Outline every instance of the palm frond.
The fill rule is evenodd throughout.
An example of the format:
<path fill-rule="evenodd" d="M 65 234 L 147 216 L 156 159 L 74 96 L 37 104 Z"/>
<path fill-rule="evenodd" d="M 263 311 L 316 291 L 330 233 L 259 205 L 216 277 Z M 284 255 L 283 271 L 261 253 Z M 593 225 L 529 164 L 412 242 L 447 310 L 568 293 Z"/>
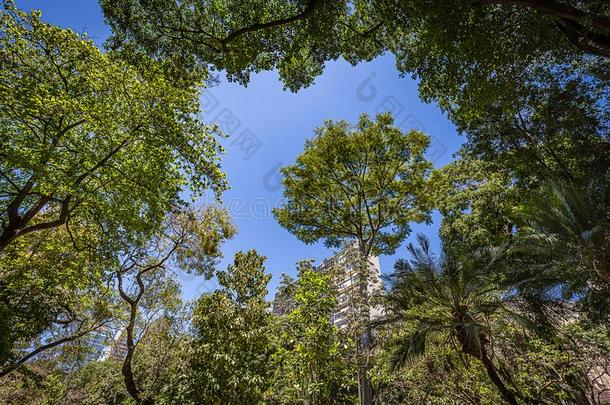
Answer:
<path fill-rule="evenodd" d="M 425 353 L 427 336 L 431 329 L 424 327 L 420 327 L 410 334 L 400 338 L 394 343 L 395 348 L 392 353 L 390 360 L 390 367 L 393 372 L 405 366 L 410 365 Z"/>

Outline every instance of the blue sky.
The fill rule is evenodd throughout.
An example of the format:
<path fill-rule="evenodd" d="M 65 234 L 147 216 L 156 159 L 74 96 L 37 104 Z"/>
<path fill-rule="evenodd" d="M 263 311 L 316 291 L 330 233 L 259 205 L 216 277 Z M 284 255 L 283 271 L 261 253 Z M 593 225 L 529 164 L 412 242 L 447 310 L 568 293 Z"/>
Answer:
<path fill-rule="evenodd" d="M 354 122 L 361 113 L 374 114 L 381 111 L 393 111 L 397 123 L 405 129 L 418 128 L 432 136 L 430 157 L 436 167 L 448 164 L 463 140 L 443 113 L 434 105 L 421 102 L 417 92 L 417 83 L 409 78 L 400 78 L 391 55 L 386 55 L 354 67 L 342 60 L 328 63 L 324 74 L 317 79 L 314 85 L 295 94 L 283 90 L 275 72 L 267 72 L 255 75 L 247 87 L 222 80 L 218 86 L 204 91 L 202 98 L 205 121 L 217 123 L 231 135 L 223 141 L 226 151 L 222 164 L 231 186 L 224 196 L 225 205 L 231 213 L 238 230 L 236 237 L 225 244 L 223 250 L 225 257 L 220 266 L 224 269 L 237 251 L 252 249 L 267 257 L 266 268 L 274 276 L 269 286 L 271 299 L 281 273 L 295 274 L 295 261 L 312 258 L 318 261 L 332 253 L 321 244 L 305 245 L 278 225 L 272 216 L 271 209 L 281 202 L 282 192 L 278 168 L 292 163 L 302 150 L 305 140 L 313 135 L 313 130 L 327 119 L 343 119 Z M 17 5 L 25 10 L 42 9 L 44 21 L 86 33 L 100 46 L 109 33 L 96 0 L 16 0 Z M 215 287 L 215 280 L 208 281 L 185 275 L 180 275 L 185 298 L 191 299 Z M 419 232 L 427 234 L 436 246 L 439 215 L 435 213 L 433 225 L 414 224 L 412 237 Z M 396 258 L 405 254 L 402 246 L 395 255 L 381 257 L 382 272 L 390 272 Z"/>

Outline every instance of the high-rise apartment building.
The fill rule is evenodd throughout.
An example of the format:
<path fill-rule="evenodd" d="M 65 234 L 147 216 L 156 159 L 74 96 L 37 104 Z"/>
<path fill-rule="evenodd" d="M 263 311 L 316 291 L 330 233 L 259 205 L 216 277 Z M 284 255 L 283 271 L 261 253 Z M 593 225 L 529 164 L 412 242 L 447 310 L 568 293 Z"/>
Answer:
<path fill-rule="evenodd" d="M 332 271 L 337 300 L 337 308 L 333 315 L 331 320 L 335 326 L 341 329 L 347 326 L 358 310 L 358 305 L 362 300 L 359 278 L 360 274 L 357 270 L 357 263 L 358 259 L 357 250 L 357 245 L 354 243 L 347 246 L 337 254 L 324 260 L 317 268 L 318 271 Z M 381 274 L 380 262 L 378 257 L 369 257 L 369 268 L 367 294 L 369 297 L 383 289 Z M 383 315 L 383 308 L 378 305 L 368 307 L 370 319 L 374 319 Z"/>
<path fill-rule="evenodd" d="M 86 337 L 86 343 L 89 347 L 90 351 L 85 358 L 85 362 L 98 361 L 103 361 L 110 358 L 117 359 L 123 358 L 126 352 L 126 346 L 124 334 L 125 330 L 123 325 L 119 323 L 114 323 L 110 325 L 105 325 L 90 333 Z"/>

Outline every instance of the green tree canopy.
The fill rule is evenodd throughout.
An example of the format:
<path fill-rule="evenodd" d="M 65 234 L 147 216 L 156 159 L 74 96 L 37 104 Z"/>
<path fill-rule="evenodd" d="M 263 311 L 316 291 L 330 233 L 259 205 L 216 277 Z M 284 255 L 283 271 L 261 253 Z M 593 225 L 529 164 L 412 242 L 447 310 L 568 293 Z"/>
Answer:
<path fill-rule="evenodd" d="M 363 335 L 359 342 L 361 403 L 368 404 L 372 402 L 372 388 L 367 377 L 368 362 L 367 357 L 373 339 L 366 324 L 371 320 L 368 302 L 371 267 L 368 258 L 371 254 L 392 253 L 409 233 L 411 222 L 421 222 L 429 220 L 429 203 L 426 193 L 426 184 L 431 165 L 424 155 L 430 139 L 424 134 L 415 130 L 405 134 L 398 128 L 393 126 L 393 117 L 389 114 L 379 114 L 375 122 L 366 115 L 361 115 L 357 125 L 351 125 L 344 121 L 333 122 L 329 121 L 316 130 L 316 137 L 306 142 L 305 149 L 294 165 L 283 168 L 285 205 L 273 211 L 280 224 L 307 244 L 323 239 L 328 246 L 336 246 L 356 240 L 357 259 L 351 263 L 358 271 L 358 294 L 362 303 L 358 310 Z"/>
<path fill-rule="evenodd" d="M 277 287 L 273 302 L 273 313 L 277 315 L 285 315 L 289 313 L 294 309 L 295 303 L 295 297 L 294 297 L 297 287 L 296 281 L 289 275 L 285 273 L 282 273 L 279 286 Z"/>
<path fill-rule="evenodd" d="M 149 54 L 161 57 L 179 57 L 188 69 L 195 64 L 225 71 L 229 79 L 246 84 L 249 80 L 250 74 L 261 71 L 278 69 L 285 85 L 293 90 L 309 85 L 317 75 L 322 74 L 325 61 L 338 59 L 349 48 L 355 60 L 370 59 L 383 49 L 370 37 L 381 25 L 367 16 L 362 6 L 367 6 L 365 2 L 358 2 L 353 14 L 348 12 L 353 5 L 346 1 L 332 1 L 312 0 L 295 2 L 251 0 L 243 2 L 207 1 L 190 1 L 186 2 L 160 1 L 150 2 L 105 0 L 100 2 L 108 23 L 114 28 L 115 35 L 109 41 L 111 47 L 122 47 L 127 42 L 135 43 Z"/>
<path fill-rule="evenodd" d="M 252 72 L 277 69 L 285 86 L 294 91 L 311 84 L 327 62 L 341 57 L 353 64 L 371 59 L 387 51 L 393 53 L 399 73 L 417 79 L 422 100 L 437 102 L 461 131 L 468 135 L 466 147 L 476 157 L 503 163 L 519 179 L 528 182 L 550 177 L 571 178 L 581 176 L 598 167 L 607 167 L 610 160 L 610 114 L 607 107 L 610 91 L 610 9 L 606 1 L 538 0 L 505 1 L 483 0 L 367 0 L 335 1 L 313 0 L 289 1 L 174 1 L 102 0 L 101 5 L 114 34 L 110 42 L 112 48 L 134 47 L 156 57 L 179 57 L 188 65 L 227 71 L 228 78 L 246 84 Z M 578 158 L 583 153 L 592 154 L 588 163 Z"/>
<path fill-rule="evenodd" d="M 430 180 L 430 192 L 433 196 L 435 208 L 443 215 L 440 232 L 446 239 L 459 238 L 475 247 L 479 246 L 499 245 L 512 235 L 516 212 L 526 192 L 522 187 L 516 186 L 512 175 L 502 164 L 473 158 L 466 155 L 434 171 Z"/>
<path fill-rule="evenodd" d="M 95 248 L 75 249 L 70 239 L 77 238 L 91 247 L 99 237 L 87 227 L 73 226 L 70 235 L 65 228 L 46 230 L 20 238 L 8 247 L 0 256 L 0 376 L 13 370 L 36 354 L 60 344 L 78 339 L 83 334 L 100 327 L 114 316 L 111 306 L 113 298 L 105 283 L 105 266 L 104 259 Z"/>
<path fill-rule="evenodd" d="M 601 0 L 586 2 L 558 1 L 431 1 L 372 0 L 330 1 L 319 0 L 283 1 L 190 1 L 177 3 L 169 0 L 146 1 L 136 0 L 101 0 L 102 9 L 115 34 L 111 42 L 115 45 L 133 41 L 151 54 L 159 56 L 180 55 L 190 63 L 200 63 L 226 70 L 229 77 L 246 83 L 251 72 L 279 68 L 282 79 L 292 90 L 311 84 L 314 77 L 322 72 L 325 62 L 342 56 L 354 63 L 374 57 L 389 49 L 396 54 L 401 71 L 413 72 L 414 65 L 421 74 L 422 60 L 441 61 L 446 66 L 430 63 L 425 68 L 431 73 L 458 76 L 475 75 L 484 80 L 490 70 L 507 73 L 511 65 L 516 73 L 520 67 L 529 65 L 542 55 L 549 56 L 558 62 L 575 55 L 610 56 L 610 20 L 607 5 Z M 478 73 L 472 68 L 477 61 Z"/>
<path fill-rule="evenodd" d="M 356 125 L 351 125 L 344 121 L 328 121 L 316 130 L 316 137 L 306 142 L 305 150 L 297 159 L 294 165 L 283 168 L 285 205 L 274 210 L 277 222 L 308 244 L 323 238 L 328 246 L 339 246 L 344 242 L 355 239 L 359 242 L 359 249 L 364 257 L 372 253 L 392 253 L 410 232 L 410 222 L 421 222 L 429 219 L 425 192 L 427 178 L 432 166 L 424 155 L 430 139 L 423 133 L 416 131 L 405 133 L 393 125 L 393 120 L 390 114 L 381 114 L 374 120 L 363 114 Z"/>
<path fill-rule="evenodd" d="M 210 188 L 221 192 L 226 185 L 218 161 L 219 146 L 214 136 L 214 131 L 199 119 L 199 90 L 202 80 L 193 78 L 189 85 L 177 86 L 165 73 L 164 63 L 141 57 L 137 67 L 126 64 L 113 52 L 103 53 L 88 39 L 71 31 L 42 22 L 38 13 L 25 14 L 8 2 L 0 13 L 0 128 L 0 251 L 17 238 L 29 233 L 60 226 L 76 220 L 101 228 L 109 241 L 113 237 L 127 238 L 151 229 L 160 222 L 171 207 L 181 201 L 180 194 L 187 186 L 194 195 Z"/>
<path fill-rule="evenodd" d="M 336 307 L 336 300 L 332 275 L 317 272 L 309 265 L 302 264 L 294 293 L 294 308 L 288 315 L 284 323 L 280 322 L 280 330 L 279 347 L 272 362 L 275 376 L 274 381 L 273 400 L 289 404 L 303 401 L 310 404 L 331 404 L 354 402 L 355 368 L 350 366 L 345 355 L 341 350 L 343 346 L 337 328 L 329 321 Z"/>
<path fill-rule="evenodd" d="M 234 262 L 225 271 L 217 273 L 220 289 L 210 294 L 206 294 L 198 299 L 193 316 L 193 339 L 187 350 L 187 364 L 171 390 L 171 402 L 177 401 L 187 404 L 262 404 L 270 382 L 271 369 L 267 365 L 272 352 L 271 315 L 269 311 L 270 306 L 265 300 L 270 275 L 265 274 L 263 263 L 265 259 L 253 250 L 247 252 L 239 252 L 235 255 Z"/>

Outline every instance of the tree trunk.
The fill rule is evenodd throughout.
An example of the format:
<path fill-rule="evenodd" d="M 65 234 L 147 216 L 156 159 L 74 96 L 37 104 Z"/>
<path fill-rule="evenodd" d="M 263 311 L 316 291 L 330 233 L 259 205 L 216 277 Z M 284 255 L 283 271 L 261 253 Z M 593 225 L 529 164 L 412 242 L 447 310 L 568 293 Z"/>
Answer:
<path fill-rule="evenodd" d="M 123 361 L 122 372 L 126 389 L 130 395 L 138 405 L 142 402 L 140 398 L 138 389 L 133 375 L 132 364 L 133 355 L 135 350 L 135 344 L 133 336 L 133 329 L 135 325 L 137 302 L 132 302 L 130 305 L 130 319 L 128 324 L 126 327 L 126 340 L 127 352 Z"/>
<path fill-rule="evenodd" d="M 132 364 L 132 357 L 133 353 L 128 349 L 122 368 L 122 372 L 124 379 L 125 386 L 127 391 L 130 395 L 138 404 L 140 403 L 139 392 L 136 385 L 133 377 Z"/>
<path fill-rule="evenodd" d="M 372 405 L 373 401 L 373 389 L 372 384 L 370 380 L 369 373 L 369 368 L 368 361 L 364 361 L 360 360 L 362 361 L 359 368 L 358 375 L 358 380 L 360 405 Z M 362 352 L 365 356 L 369 349 L 370 344 L 365 341 L 362 345 Z M 363 340 L 369 339 L 370 334 L 370 330 L 365 330 L 363 336 Z"/>
<path fill-rule="evenodd" d="M 370 319 L 370 309 L 368 305 L 368 291 L 370 264 L 365 250 L 360 244 L 359 255 L 360 264 L 359 267 L 359 286 L 360 298 L 362 301 L 361 316 L 364 323 L 364 330 L 359 341 L 360 350 L 358 376 L 359 401 L 360 405 L 372 405 L 373 401 L 373 389 L 369 374 L 370 367 L 368 363 L 372 342 L 372 333 L 369 325 Z"/>
<path fill-rule="evenodd" d="M 5 228 L 3 232 L 0 235 L 0 252 L 2 252 L 17 236 L 17 230 L 12 227 L 11 228 L 9 224 L 9 227 Z"/>
<path fill-rule="evenodd" d="M 136 322 L 137 312 L 139 302 L 144 292 L 144 289 L 139 274 L 136 278 L 139 289 L 138 293 L 135 298 L 131 298 L 123 289 L 123 280 L 121 272 L 116 272 L 117 278 L 119 294 L 125 300 L 129 306 L 129 321 L 125 328 L 126 336 L 126 343 L 127 349 L 121 370 L 126 389 L 130 396 L 134 399 L 135 403 L 139 405 L 143 403 L 142 399 L 140 397 L 140 392 L 136 384 L 133 373 L 132 364 L 133 357 L 136 347 L 134 337 L 134 330 Z"/>
<path fill-rule="evenodd" d="M 135 323 L 135 305 L 131 312 L 130 322 L 126 328 L 127 336 L 127 351 L 122 368 L 122 372 L 126 389 L 130 395 L 138 405 L 153 405 L 154 401 L 150 398 L 141 398 L 140 391 L 137 386 L 134 378 L 132 366 L 133 356 L 135 349 L 135 343 L 133 335 L 133 330 Z"/>
<path fill-rule="evenodd" d="M 518 405 L 515 393 L 505 385 L 499 376 L 495 367 L 485 348 L 485 344 L 481 343 L 481 352 L 479 358 L 482 362 L 492 383 L 496 386 L 504 400 L 511 405 Z"/>

